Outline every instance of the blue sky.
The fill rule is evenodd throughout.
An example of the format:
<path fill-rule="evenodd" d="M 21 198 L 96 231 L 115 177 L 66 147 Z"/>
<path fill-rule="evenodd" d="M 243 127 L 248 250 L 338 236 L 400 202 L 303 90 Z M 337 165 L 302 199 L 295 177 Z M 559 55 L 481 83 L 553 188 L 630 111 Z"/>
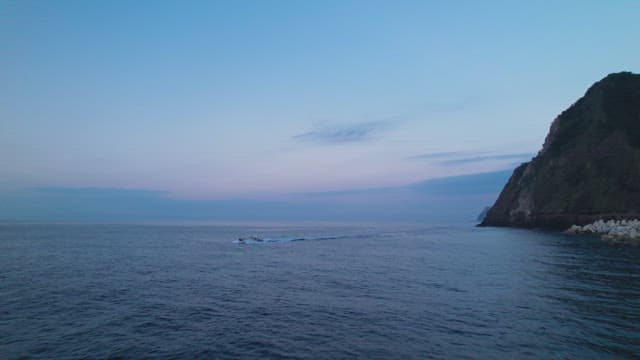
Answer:
<path fill-rule="evenodd" d="M 561 1 L 440 1 L 0 1 L 0 19 L 0 194 L 41 193 L 32 189 L 111 189 L 150 192 L 178 201 L 290 201 L 292 194 L 324 193 L 385 188 L 406 188 L 423 180 L 505 170 L 531 157 L 540 147 L 553 118 L 582 95 L 588 86 L 608 73 L 628 70 L 637 72 L 640 56 L 639 1 Z"/>

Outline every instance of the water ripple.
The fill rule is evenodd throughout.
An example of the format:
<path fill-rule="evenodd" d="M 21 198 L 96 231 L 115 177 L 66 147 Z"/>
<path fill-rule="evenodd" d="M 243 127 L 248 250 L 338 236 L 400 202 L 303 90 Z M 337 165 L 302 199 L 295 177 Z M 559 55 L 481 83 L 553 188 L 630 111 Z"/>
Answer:
<path fill-rule="evenodd" d="M 282 358 L 286 359 L 389 358 L 443 359 L 448 358 L 640 358 L 640 248 L 608 245 L 595 238 L 579 238 L 541 232 L 503 229 L 478 229 L 471 226 L 259 226 L 4 225 L 0 227 L 0 358 L 132 358 L 191 359 Z M 232 241 L 242 235 L 257 233 L 273 240 L 269 246 L 242 246 Z"/>

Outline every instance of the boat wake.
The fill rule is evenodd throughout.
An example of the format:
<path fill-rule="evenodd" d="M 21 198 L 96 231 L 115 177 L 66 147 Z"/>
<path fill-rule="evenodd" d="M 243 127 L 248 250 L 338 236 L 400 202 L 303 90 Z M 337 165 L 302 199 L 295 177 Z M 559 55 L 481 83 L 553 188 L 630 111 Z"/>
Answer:
<path fill-rule="evenodd" d="M 286 243 L 296 241 L 321 240 L 332 240 L 337 239 L 342 237 L 340 236 L 331 236 L 309 237 L 260 237 L 253 236 L 251 237 L 240 238 L 233 241 L 233 243 L 240 244 L 255 244 L 278 243 Z"/>

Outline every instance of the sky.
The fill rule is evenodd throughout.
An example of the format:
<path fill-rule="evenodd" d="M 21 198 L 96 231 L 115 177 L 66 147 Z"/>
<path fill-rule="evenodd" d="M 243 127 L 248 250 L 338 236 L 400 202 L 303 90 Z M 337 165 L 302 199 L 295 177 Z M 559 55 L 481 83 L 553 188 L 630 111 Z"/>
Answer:
<path fill-rule="evenodd" d="M 75 218 L 95 207 L 94 216 L 230 218 L 268 217 L 322 219 L 431 217 L 446 203 L 470 216 L 472 208 L 493 203 L 504 180 L 501 174 L 537 154 L 553 118 L 579 98 L 592 83 L 615 71 L 637 71 L 640 64 L 640 2 L 634 1 L 268 1 L 0 1 L 0 219 Z M 428 181 L 447 181 L 458 190 L 434 194 L 417 185 Z M 373 199 L 381 204 L 397 203 L 397 208 L 370 214 Z M 496 186 L 475 186 L 466 179 L 502 181 Z M 126 212 L 123 203 L 140 207 L 135 214 Z"/>

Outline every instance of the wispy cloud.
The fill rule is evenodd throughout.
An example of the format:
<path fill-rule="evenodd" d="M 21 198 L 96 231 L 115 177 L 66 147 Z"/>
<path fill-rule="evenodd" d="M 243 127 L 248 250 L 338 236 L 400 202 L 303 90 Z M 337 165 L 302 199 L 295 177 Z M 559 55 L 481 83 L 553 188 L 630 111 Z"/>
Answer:
<path fill-rule="evenodd" d="M 438 195 L 461 195 L 494 194 L 499 193 L 502 188 L 512 174 L 512 169 L 504 170 L 446 177 L 430 179 L 410 184 L 408 187 L 423 194 Z"/>
<path fill-rule="evenodd" d="M 386 121 L 375 121 L 341 126 L 325 127 L 312 131 L 292 136 L 295 140 L 311 142 L 322 144 L 337 144 L 361 142 L 368 141 L 374 138 L 380 133 L 390 128 L 390 123 Z"/>
<path fill-rule="evenodd" d="M 333 191 L 302 193 L 292 194 L 294 196 L 306 198 L 326 198 L 346 196 L 363 196 L 400 195 L 409 191 L 414 194 L 418 193 L 426 195 L 474 195 L 491 193 L 498 194 L 511 175 L 513 171 L 512 169 L 476 173 L 427 179 L 402 186 L 390 187 L 366 188 L 362 188 L 338 191 Z"/>
<path fill-rule="evenodd" d="M 446 165 L 456 165 L 488 161 L 503 160 L 510 160 L 512 161 L 517 159 L 526 160 L 530 159 L 534 155 L 530 153 L 513 153 L 511 154 L 502 154 L 484 155 L 468 157 L 451 159 L 440 161 L 441 164 Z"/>
<path fill-rule="evenodd" d="M 413 160 L 419 160 L 434 161 L 442 165 L 458 165 L 482 162 L 507 160 L 516 162 L 522 160 L 522 161 L 527 160 L 533 157 L 534 153 L 491 153 L 483 152 L 461 151 L 453 151 L 451 152 L 437 152 L 421 154 L 407 157 L 406 159 Z"/>

